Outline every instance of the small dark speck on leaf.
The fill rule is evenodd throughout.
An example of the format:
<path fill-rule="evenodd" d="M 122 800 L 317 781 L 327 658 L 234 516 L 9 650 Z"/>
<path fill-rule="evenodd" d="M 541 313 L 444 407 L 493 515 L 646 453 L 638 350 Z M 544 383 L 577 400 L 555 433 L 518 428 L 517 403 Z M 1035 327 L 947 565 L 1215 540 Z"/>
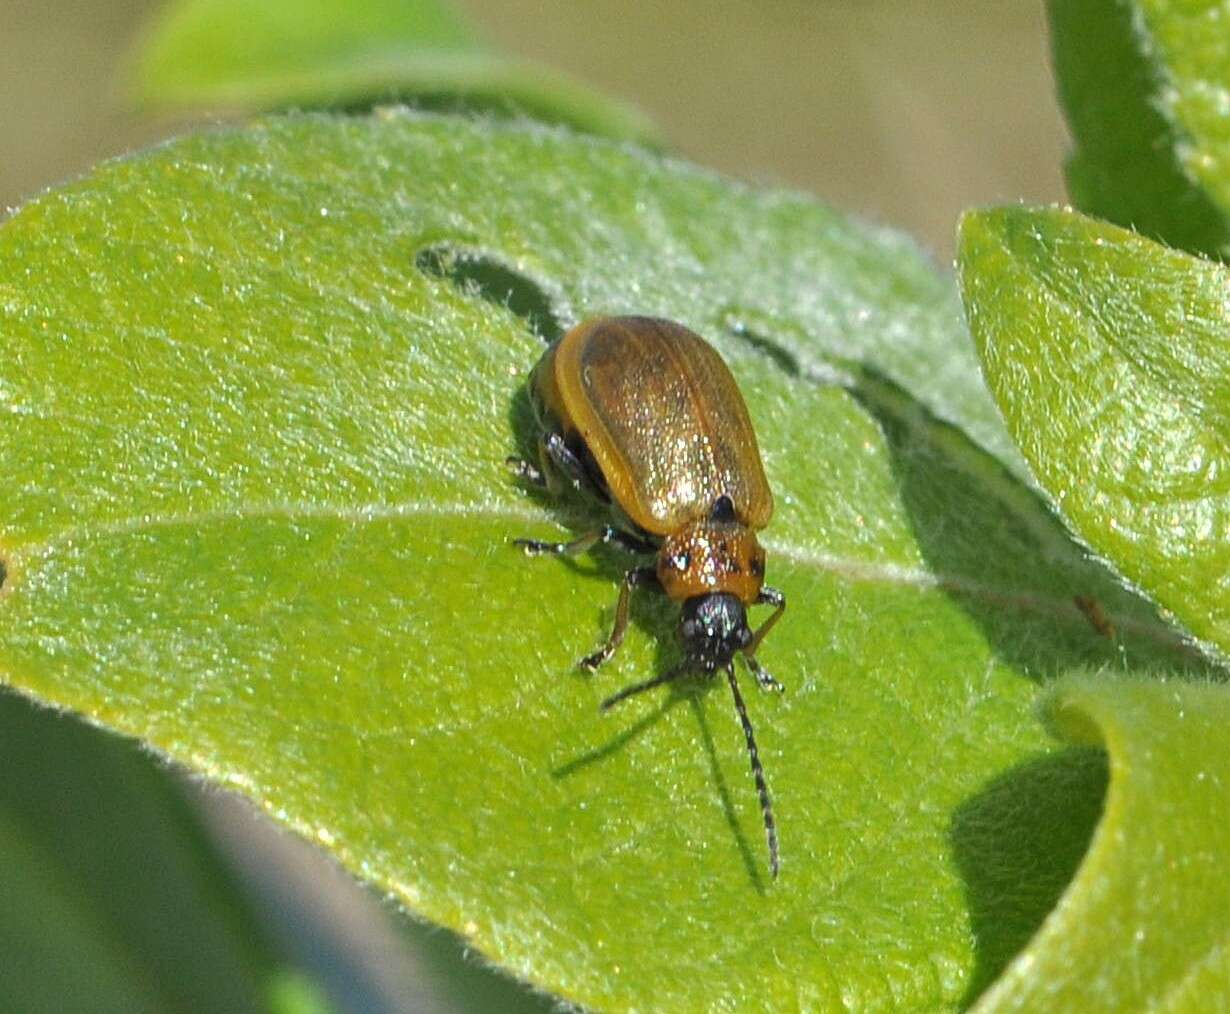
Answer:
<path fill-rule="evenodd" d="M 1089 622 L 1096 632 L 1106 638 L 1113 639 L 1116 635 L 1115 627 L 1098 600 L 1089 595 L 1076 595 L 1073 601 L 1076 606 Z"/>

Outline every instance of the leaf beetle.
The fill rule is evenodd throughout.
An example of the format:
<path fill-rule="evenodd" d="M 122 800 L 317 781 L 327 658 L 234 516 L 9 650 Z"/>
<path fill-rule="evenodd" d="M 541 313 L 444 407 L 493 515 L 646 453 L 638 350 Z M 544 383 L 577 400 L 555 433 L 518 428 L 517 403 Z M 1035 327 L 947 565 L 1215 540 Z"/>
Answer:
<path fill-rule="evenodd" d="M 773 877 L 779 870 L 777 831 L 754 733 L 735 675 L 734 658 L 740 653 L 762 689 L 785 689 L 756 661 L 757 650 L 786 607 L 784 594 L 764 584 L 765 554 L 754 534 L 771 520 L 773 501 L 746 406 L 729 368 L 707 341 L 678 323 L 646 316 L 592 318 L 574 327 L 549 347 L 531 374 L 529 389 L 539 430 L 538 464 L 510 457 L 509 463 L 523 480 L 555 490 L 570 488 L 610 509 L 612 522 L 566 543 L 514 539 L 529 555 L 582 553 L 601 543 L 611 543 L 637 555 L 657 557 L 653 564 L 631 567 L 623 577 L 612 630 L 604 645 L 579 663 L 591 672 L 614 655 L 626 632 L 631 592 L 638 588 L 655 588 L 682 605 L 678 633 L 685 657 L 677 666 L 606 698 L 601 709 L 691 672 L 710 676 L 724 669 L 743 730 L 762 811 Z M 775 610 L 754 633 L 747 622 L 748 606 L 773 605 Z"/>

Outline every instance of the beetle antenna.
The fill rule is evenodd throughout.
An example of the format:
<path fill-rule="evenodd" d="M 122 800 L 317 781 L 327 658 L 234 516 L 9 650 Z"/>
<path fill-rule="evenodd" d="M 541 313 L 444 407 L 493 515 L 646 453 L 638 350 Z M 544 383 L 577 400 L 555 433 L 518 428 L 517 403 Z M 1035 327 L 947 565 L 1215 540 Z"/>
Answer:
<path fill-rule="evenodd" d="M 688 663 L 684 662 L 651 679 L 627 687 L 604 700 L 600 706 L 600 711 L 606 711 L 624 699 L 676 679 L 686 671 Z"/>
<path fill-rule="evenodd" d="M 743 699 L 738 687 L 734 666 L 730 664 L 726 669 L 736 708 L 744 732 L 753 775 L 758 793 L 767 838 L 772 876 L 776 880 L 779 870 L 779 853 L 777 832 L 771 802 L 752 727 Z"/>

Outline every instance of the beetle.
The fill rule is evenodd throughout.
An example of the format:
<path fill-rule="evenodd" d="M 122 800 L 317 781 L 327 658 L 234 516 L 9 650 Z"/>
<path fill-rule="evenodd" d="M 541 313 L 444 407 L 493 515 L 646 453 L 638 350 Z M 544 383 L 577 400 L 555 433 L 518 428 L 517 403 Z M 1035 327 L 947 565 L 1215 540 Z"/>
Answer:
<path fill-rule="evenodd" d="M 627 698 L 694 672 L 709 677 L 724 669 L 743 731 L 765 826 L 773 878 L 780 869 L 776 825 L 753 729 L 735 674 L 734 657 L 740 654 L 763 690 L 785 690 L 755 658 L 761 643 L 786 609 L 785 595 L 764 584 L 765 554 L 755 534 L 770 521 L 774 503 L 747 408 L 734 379 L 721 357 L 703 338 L 679 324 L 664 319 L 628 316 L 587 319 L 550 345 L 530 376 L 529 390 L 539 430 L 538 465 L 513 457 L 507 463 L 526 482 L 556 491 L 569 488 L 609 509 L 612 522 L 565 543 L 519 538 L 512 541 L 530 555 L 578 555 L 600 544 L 613 544 L 633 554 L 656 557 L 653 563 L 628 568 L 620 588 L 613 627 L 604 645 L 578 663 L 591 672 L 610 659 L 624 639 L 633 589 L 654 587 L 682 605 L 678 631 L 684 660 L 665 672 L 619 691 L 601 703 L 603 712 Z M 753 634 L 747 619 L 748 606 L 771 605 L 775 610 Z"/>

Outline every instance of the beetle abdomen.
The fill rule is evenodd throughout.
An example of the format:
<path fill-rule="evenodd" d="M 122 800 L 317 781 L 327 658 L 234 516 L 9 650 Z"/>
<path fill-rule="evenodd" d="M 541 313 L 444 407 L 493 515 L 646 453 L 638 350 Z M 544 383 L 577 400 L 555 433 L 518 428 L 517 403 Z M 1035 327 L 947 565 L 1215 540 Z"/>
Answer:
<path fill-rule="evenodd" d="M 678 324 L 653 318 L 625 317 L 592 319 L 577 326 L 561 338 L 542 365 L 551 375 L 538 378 L 538 389 L 548 409 L 583 440 L 602 473 L 612 497 L 633 522 L 649 533 L 666 535 L 686 523 L 707 516 L 720 496 L 728 497 L 740 522 L 758 530 L 771 518 L 773 503 L 748 413 L 735 381 L 719 355 L 700 337 Z"/>

